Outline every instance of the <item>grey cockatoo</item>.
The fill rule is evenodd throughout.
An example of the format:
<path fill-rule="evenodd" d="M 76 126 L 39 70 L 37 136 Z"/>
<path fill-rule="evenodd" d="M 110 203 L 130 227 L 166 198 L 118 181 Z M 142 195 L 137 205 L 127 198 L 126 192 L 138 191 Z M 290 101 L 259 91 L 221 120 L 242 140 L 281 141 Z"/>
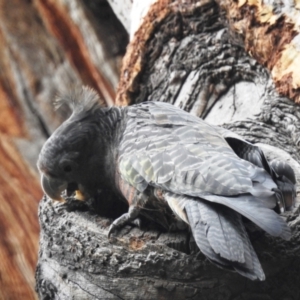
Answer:
<path fill-rule="evenodd" d="M 56 200 L 62 200 L 61 194 L 65 189 L 69 192 L 79 191 L 83 198 L 91 197 L 104 187 L 110 189 L 125 199 L 129 205 L 128 213 L 121 216 L 112 223 L 109 232 L 137 218 L 141 214 L 149 216 L 156 214 L 160 220 L 170 213 L 189 225 L 198 247 L 207 258 L 219 266 L 236 271 L 242 275 L 252 279 L 264 280 L 264 273 L 244 227 L 242 215 L 271 235 L 289 240 L 290 230 L 286 223 L 274 210 L 282 211 L 293 206 L 295 195 L 295 175 L 290 166 L 285 163 L 277 162 L 269 163 L 260 149 L 227 130 L 208 124 L 199 118 L 169 104 L 158 102 L 147 102 L 127 107 L 102 108 L 99 103 L 97 94 L 88 88 L 80 90 L 60 99 L 73 105 L 73 114 L 52 135 L 42 148 L 38 162 L 43 190 L 48 196 Z"/>

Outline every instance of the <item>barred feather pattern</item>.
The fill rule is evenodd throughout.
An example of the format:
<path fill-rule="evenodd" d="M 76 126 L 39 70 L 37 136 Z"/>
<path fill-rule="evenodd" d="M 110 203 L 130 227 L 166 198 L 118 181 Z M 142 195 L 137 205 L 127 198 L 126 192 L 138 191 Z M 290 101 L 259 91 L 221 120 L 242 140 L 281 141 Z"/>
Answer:
<path fill-rule="evenodd" d="M 223 267 L 235 270 L 243 275 L 253 279 L 264 280 L 264 275 L 257 257 L 248 237 L 241 219 L 241 215 L 245 216 L 271 235 L 289 239 L 290 235 L 290 229 L 280 216 L 272 210 L 277 204 L 277 198 L 274 191 L 279 188 L 274 181 L 275 172 L 270 166 L 260 150 L 256 149 L 236 135 L 230 135 L 226 130 L 207 124 L 202 120 L 187 113 L 169 104 L 156 102 L 148 102 L 125 108 L 127 117 L 126 126 L 119 147 L 119 171 L 123 179 L 142 193 L 148 188 L 161 188 L 164 192 L 164 199 L 178 217 L 190 224 L 194 237 L 200 249 L 210 260 Z M 230 138 L 234 138 L 241 147 L 233 148 Z"/>
<path fill-rule="evenodd" d="M 186 198 L 185 210 L 187 213 L 194 238 L 201 251 L 212 261 L 224 267 L 231 268 L 243 275 L 253 280 L 257 279 L 264 280 L 265 276 L 256 254 L 250 242 L 241 219 L 241 215 L 230 209 L 203 200 L 193 201 Z"/>
<path fill-rule="evenodd" d="M 128 121 L 120 148 L 120 168 L 132 185 L 137 186 L 142 192 L 151 182 L 163 188 L 185 194 L 187 190 L 191 196 L 196 196 L 204 192 L 230 196 L 246 193 L 256 193 L 260 195 L 264 193 L 268 196 L 274 193 L 270 190 L 277 187 L 270 175 L 264 170 L 238 157 L 225 140 L 214 128 L 203 121 L 169 105 L 162 103 L 149 103 L 128 108 Z M 252 187 L 254 182 L 256 186 Z"/>
<path fill-rule="evenodd" d="M 295 174 L 293 170 L 288 163 L 274 159 L 269 163 L 263 152 L 259 147 L 248 142 L 244 140 L 236 134 L 228 130 L 219 127 L 215 127 L 218 132 L 223 136 L 232 149 L 239 157 L 252 163 L 256 166 L 262 168 L 268 172 L 278 187 L 275 191 L 277 200 L 277 211 L 283 212 L 287 210 L 291 210 L 295 205 L 296 193 L 296 181 Z"/>
<path fill-rule="evenodd" d="M 144 190 L 150 182 L 154 183 L 165 189 L 169 189 L 178 193 L 184 193 L 188 190 L 190 195 L 196 196 L 200 193 L 206 192 L 230 196 L 250 192 L 253 188 L 253 181 L 257 182 L 256 191 L 260 188 L 261 192 L 271 193 L 269 191 L 276 186 L 267 172 L 237 157 L 225 140 L 215 129 L 201 120 L 171 106 L 166 104 L 154 105 L 149 104 L 140 107 L 134 106 L 128 110 L 128 121 L 120 151 L 121 155 L 120 166 L 124 174 L 128 174 L 128 178 L 134 186 L 138 185 L 140 192 Z"/>

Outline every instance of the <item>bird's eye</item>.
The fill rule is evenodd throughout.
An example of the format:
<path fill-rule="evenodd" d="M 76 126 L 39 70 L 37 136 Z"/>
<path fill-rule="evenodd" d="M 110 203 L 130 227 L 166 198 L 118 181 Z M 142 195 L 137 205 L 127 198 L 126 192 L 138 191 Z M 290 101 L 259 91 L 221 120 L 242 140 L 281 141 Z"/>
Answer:
<path fill-rule="evenodd" d="M 60 166 L 61 170 L 65 173 L 69 173 L 75 171 L 77 167 L 77 164 L 73 161 L 68 159 L 64 159 L 60 161 Z"/>

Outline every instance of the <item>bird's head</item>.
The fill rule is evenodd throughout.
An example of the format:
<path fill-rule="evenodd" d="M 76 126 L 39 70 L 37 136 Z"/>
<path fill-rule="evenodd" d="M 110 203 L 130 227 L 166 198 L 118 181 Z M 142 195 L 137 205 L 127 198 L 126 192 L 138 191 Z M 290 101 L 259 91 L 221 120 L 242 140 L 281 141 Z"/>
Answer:
<path fill-rule="evenodd" d="M 66 102 L 70 103 L 73 110 L 72 114 L 51 136 L 43 146 L 38 159 L 37 165 L 41 175 L 41 184 L 44 191 L 49 197 L 55 200 L 62 201 L 63 199 L 61 195 L 64 190 L 69 195 L 76 191 L 79 198 L 86 194 L 94 192 L 102 181 L 103 173 L 103 162 L 105 158 L 105 144 L 101 130 L 101 116 L 98 115 L 106 109 L 101 108 L 98 96 L 95 92 L 87 88 L 83 88 L 79 91 L 75 91 L 59 100 L 59 104 Z"/>

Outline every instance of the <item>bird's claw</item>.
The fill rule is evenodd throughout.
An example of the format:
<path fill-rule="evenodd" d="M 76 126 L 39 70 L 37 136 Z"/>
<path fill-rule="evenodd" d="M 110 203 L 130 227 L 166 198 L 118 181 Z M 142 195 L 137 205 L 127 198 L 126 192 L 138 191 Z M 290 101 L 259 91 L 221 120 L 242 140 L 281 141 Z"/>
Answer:
<path fill-rule="evenodd" d="M 115 230 L 116 232 L 116 230 L 118 226 L 113 223 L 112 223 L 109 228 L 108 233 L 108 237 L 109 239 L 111 235 Z"/>
<path fill-rule="evenodd" d="M 110 238 L 111 234 L 117 230 L 118 228 L 119 227 L 126 225 L 127 222 L 124 222 L 124 224 L 120 224 L 118 225 L 114 223 L 116 222 L 113 222 L 110 226 L 108 232 L 108 238 Z M 141 228 L 141 219 L 139 218 L 137 218 L 133 220 L 129 223 L 136 227 Z"/>
<path fill-rule="evenodd" d="M 111 235 L 118 227 L 122 227 L 127 224 L 131 222 L 136 220 L 139 213 L 139 208 L 133 206 L 131 207 L 130 207 L 128 212 L 122 215 L 113 222 L 110 226 L 108 232 L 108 237 L 109 239 Z"/>

